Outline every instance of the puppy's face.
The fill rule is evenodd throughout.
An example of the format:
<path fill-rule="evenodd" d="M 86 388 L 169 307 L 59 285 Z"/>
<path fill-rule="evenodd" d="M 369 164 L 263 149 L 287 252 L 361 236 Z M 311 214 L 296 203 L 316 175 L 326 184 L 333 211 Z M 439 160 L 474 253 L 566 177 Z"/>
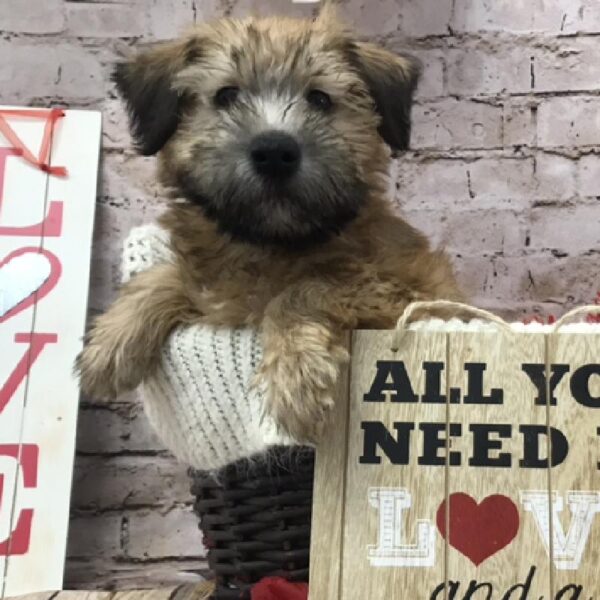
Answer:
<path fill-rule="evenodd" d="M 414 62 L 368 44 L 356 42 L 327 13 L 315 21 L 275 19 L 235 21 L 225 20 L 197 29 L 185 39 L 148 52 L 117 68 L 115 79 L 130 108 L 134 135 L 143 154 L 161 151 L 161 179 L 189 201 L 198 204 L 224 231 L 247 242 L 285 245 L 297 248 L 328 239 L 356 217 L 373 189 L 379 189 L 382 174 L 388 169 L 388 144 L 393 150 L 407 148 L 410 126 L 410 105 L 418 70 Z"/>

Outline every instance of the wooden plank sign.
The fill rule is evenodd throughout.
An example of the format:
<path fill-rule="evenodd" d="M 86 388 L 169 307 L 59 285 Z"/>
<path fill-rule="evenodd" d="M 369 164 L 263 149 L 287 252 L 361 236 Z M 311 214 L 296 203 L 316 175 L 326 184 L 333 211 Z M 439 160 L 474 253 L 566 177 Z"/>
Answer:
<path fill-rule="evenodd" d="M 73 361 L 80 349 L 85 324 L 100 138 L 100 114 L 95 112 L 30 109 L 0 107 L 0 588 L 2 597 L 59 588 L 62 584 L 66 544 L 79 391 L 72 370 Z"/>
<path fill-rule="evenodd" d="M 600 599 L 600 439 L 600 326 L 590 326 L 580 333 L 518 333 L 507 326 L 496 330 L 405 331 L 398 345 L 393 331 L 357 331 L 350 341 L 352 359 L 340 383 L 334 428 L 317 450 L 312 532 L 310 600 L 579 600 Z"/>

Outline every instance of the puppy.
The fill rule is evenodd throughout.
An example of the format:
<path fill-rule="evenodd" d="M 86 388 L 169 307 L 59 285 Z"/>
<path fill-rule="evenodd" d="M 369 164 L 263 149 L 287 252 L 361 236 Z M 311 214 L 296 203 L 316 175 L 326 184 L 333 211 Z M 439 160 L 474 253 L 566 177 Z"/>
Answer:
<path fill-rule="evenodd" d="M 356 40 L 327 9 L 315 21 L 278 18 L 221 21 L 199 27 L 184 38 L 146 52 L 117 67 L 113 78 L 130 111 L 132 133 L 142 155 L 159 155 L 159 178 L 174 198 L 160 223 L 169 230 L 176 261 L 144 271 L 123 287 L 116 302 L 95 322 L 77 364 L 85 394 L 108 398 L 135 387 L 154 373 L 162 346 L 175 326 L 202 322 L 220 326 L 261 328 L 265 354 L 256 379 L 265 389 L 266 407 L 285 431 L 300 441 L 317 441 L 333 400 L 332 391 L 347 351 L 342 342 L 342 331 L 357 328 L 391 328 L 408 303 L 420 299 L 462 299 L 445 255 L 430 250 L 426 238 L 395 214 L 385 196 L 390 153 L 408 148 L 411 100 L 420 73 L 416 61 L 407 56 L 398 56 L 372 44 Z"/>

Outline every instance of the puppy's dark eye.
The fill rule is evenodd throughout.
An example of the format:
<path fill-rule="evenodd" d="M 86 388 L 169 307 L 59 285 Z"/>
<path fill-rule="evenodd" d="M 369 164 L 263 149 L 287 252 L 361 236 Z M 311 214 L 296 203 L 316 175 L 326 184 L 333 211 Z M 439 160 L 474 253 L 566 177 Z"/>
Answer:
<path fill-rule="evenodd" d="M 309 103 L 316 108 L 325 111 L 329 110 L 333 106 L 333 102 L 330 96 L 326 93 L 320 90 L 315 90 L 308 91 L 306 98 Z"/>
<path fill-rule="evenodd" d="M 230 107 L 237 100 L 239 93 L 239 88 L 232 86 L 228 86 L 222 88 L 218 90 L 214 98 L 215 103 L 217 107 L 224 108 Z"/>

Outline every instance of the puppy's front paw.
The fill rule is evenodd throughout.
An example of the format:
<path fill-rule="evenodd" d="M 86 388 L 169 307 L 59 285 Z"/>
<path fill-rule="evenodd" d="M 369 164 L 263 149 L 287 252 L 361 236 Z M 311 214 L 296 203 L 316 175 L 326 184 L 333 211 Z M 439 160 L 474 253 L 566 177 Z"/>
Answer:
<path fill-rule="evenodd" d="M 79 375 L 80 383 L 80 387 L 83 393 L 97 399 L 112 399 L 118 395 L 117 387 L 112 376 L 114 369 L 109 353 L 103 352 L 102 348 L 96 345 L 90 344 L 85 346 L 81 353 L 78 355 L 75 364 L 75 372 Z"/>
<path fill-rule="evenodd" d="M 325 335 L 321 343 L 302 343 L 302 336 L 294 336 L 296 344 L 294 350 L 289 347 L 274 349 L 265 348 L 265 355 L 257 379 L 266 394 L 266 409 L 280 427 L 293 438 L 299 442 L 317 443 L 334 402 L 334 390 L 339 373 L 341 363 L 347 359 L 347 353 L 344 347 L 331 344 L 330 335 Z"/>
<path fill-rule="evenodd" d="M 141 382 L 142 374 L 134 352 L 128 352 L 127 346 L 119 336 L 112 336 L 100 327 L 93 329 L 82 351 L 77 357 L 75 365 L 75 372 L 79 374 L 81 390 L 88 396 L 98 399 L 113 399 L 121 393 L 132 390 Z"/>

